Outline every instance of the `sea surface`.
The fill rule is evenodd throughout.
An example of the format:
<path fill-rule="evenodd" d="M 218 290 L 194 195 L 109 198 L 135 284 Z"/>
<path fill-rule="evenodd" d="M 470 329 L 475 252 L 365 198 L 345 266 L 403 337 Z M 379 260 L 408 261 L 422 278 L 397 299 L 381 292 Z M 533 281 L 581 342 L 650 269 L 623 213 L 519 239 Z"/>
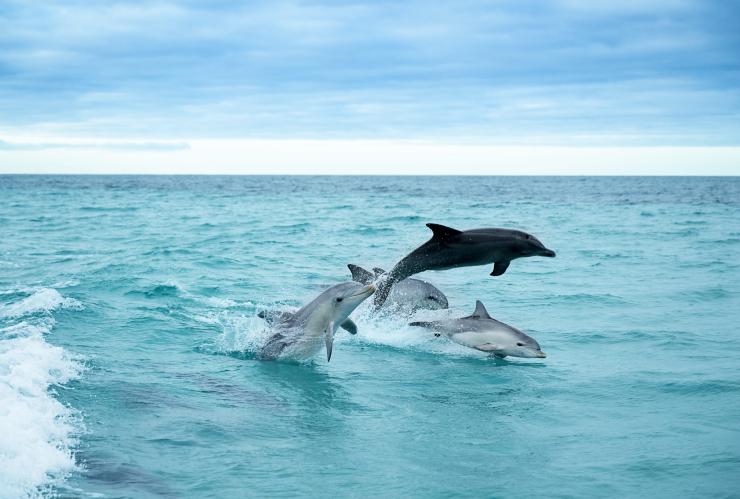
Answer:
<path fill-rule="evenodd" d="M 0 498 L 37 497 L 153 498 L 250 497 L 740 497 L 740 178 L 508 177 L 230 177 L 208 176 L 0 176 Z M 300 306 L 330 284 L 349 279 L 347 263 L 388 268 L 430 236 L 427 221 L 459 228 L 508 227 L 524 229 L 558 252 L 557 257 L 516 259 L 504 276 L 493 278 L 487 266 L 421 274 L 447 294 L 451 309 L 406 317 L 370 315 L 367 302 L 353 313 L 359 335 L 338 334 L 330 364 L 322 353 L 306 364 L 257 360 L 254 354 L 269 333 L 259 310 Z M 478 298 L 493 316 L 534 336 L 548 354 L 547 359 L 495 359 L 407 325 L 412 320 L 470 315 Z"/>

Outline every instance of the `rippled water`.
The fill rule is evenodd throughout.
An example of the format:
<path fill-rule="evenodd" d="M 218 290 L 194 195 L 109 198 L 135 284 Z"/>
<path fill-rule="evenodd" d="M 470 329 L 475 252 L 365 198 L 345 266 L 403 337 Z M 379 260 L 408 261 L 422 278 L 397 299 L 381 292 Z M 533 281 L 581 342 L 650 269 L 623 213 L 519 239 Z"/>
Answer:
<path fill-rule="evenodd" d="M 740 178 L 136 177 L 0 176 L 0 498 L 39 494 L 75 497 L 383 496 L 731 497 L 740 486 Z M 268 332 L 256 313 L 264 308 L 297 306 L 312 298 L 326 285 L 348 279 L 347 263 L 388 267 L 428 237 L 427 221 L 463 228 L 498 226 L 526 229 L 559 253 L 556 259 L 531 258 L 514 261 L 504 277 L 491 278 L 487 266 L 423 274 L 449 296 L 450 311 L 418 313 L 415 318 L 468 315 L 480 298 L 493 316 L 535 336 L 549 358 L 495 360 L 407 325 L 408 317 L 373 318 L 363 306 L 353 315 L 361 331 L 355 338 L 339 333 L 330 365 L 320 354 L 311 364 L 258 361 L 252 354 Z"/>

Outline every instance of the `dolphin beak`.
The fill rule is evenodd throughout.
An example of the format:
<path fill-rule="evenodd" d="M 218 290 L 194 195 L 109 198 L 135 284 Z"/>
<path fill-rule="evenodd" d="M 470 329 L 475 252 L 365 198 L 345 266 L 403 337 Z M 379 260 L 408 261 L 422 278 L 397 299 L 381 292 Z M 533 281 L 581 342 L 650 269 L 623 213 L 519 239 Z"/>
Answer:
<path fill-rule="evenodd" d="M 555 251 L 549 249 L 545 249 L 541 254 L 541 256 L 548 257 L 555 257 L 556 255 Z"/>
<path fill-rule="evenodd" d="M 360 291 L 355 294 L 350 296 L 358 296 L 365 295 L 369 296 L 373 294 L 376 290 L 376 288 L 373 284 L 369 284 L 361 289 Z"/>
<path fill-rule="evenodd" d="M 548 356 L 542 351 L 538 351 L 537 354 L 537 358 L 545 358 Z"/>

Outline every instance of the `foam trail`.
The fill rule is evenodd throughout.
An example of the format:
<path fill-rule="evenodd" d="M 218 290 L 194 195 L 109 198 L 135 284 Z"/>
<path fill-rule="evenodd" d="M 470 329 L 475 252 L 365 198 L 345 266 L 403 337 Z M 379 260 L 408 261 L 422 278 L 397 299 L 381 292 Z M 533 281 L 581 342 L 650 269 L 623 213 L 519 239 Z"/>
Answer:
<path fill-rule="evenodd" d="M 358 335 L 351 337 L 347 336 L 341 337 L 340 341 L 356 342 L 425 352 L 437 354 L 470 357 L 488 357 L 487 353 L 482 352 L 459 345 L 446 338 L 437 337 L 425 329 L 411 326 L 407 323 L 417 320 L 432 320 L 450 315 L 450 310 L 420 310 L 412 315 L 397 317 L 392 313 L 382 314 L 373 313 L 370 307 L 363 304 L 354 318 L 358 325 Z"/>
<path fill-rule="evenodd" d="M 256 316 L 239 315 L 235 317 L 225 316 L 219 320 L 224 331 L 217 340 L 217 350 L 224 353 L 234 352 L 258 353 L 272 333 L 265 321 Z"/>
<path fill-rule="evenodd" d="M 60 403 L 53 395 L 52 388 L 78 378 L 83 367 L 62 348 L 48 344 L 43 337 L 55 324 L 49 312 L 63 306 L 80 307 L 80 303 L 63 297 L 54 289 L 42 288 L 26 298 L 3 308 L 0 317 L 6 325 L 9 318 L 21 318 L 20 322 L 0 328 L 0 429 L 0 498 L 36 497 L 41 495 L 76 467 L 72 449 L 74 444 L 75 418 L 73 411 Z"/>

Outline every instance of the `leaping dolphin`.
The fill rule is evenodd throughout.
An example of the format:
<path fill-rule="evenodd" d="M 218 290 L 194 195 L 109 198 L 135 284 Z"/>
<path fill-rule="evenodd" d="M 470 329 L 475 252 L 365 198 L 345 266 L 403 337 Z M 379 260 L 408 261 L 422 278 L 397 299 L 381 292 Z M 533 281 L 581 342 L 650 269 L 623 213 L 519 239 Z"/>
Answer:
<path fill-rule="evenodd" d="M 384 305 L 390 306 L 395 310 L 413 312 L 420 309 L 436 310 L 448 308 L 448 299 L 440 290 L 430 283 L 419 279 L 407 278 L 395 284 L 390 292 L 388 299 Z M 365 284 L 369 284 L 377 280 L 386 274 L 385 270 L 375 267 L 372 272 L 353 264 L 347 264 L 353 280 Z"/>
<path fill-rule="evenodd" d="M 430 223 L 426 225 L 434 232 L 432 238 L 406 256 L 393 267 L 385 280 L 380 281 L 374 300 L 375 309 L 379 308 L 386 300 L 394 284 L 415 274 L 428 270 L 445 270 L 459 267 L 484 265 L 493 262 L 494 268 L 490 275 L 497 276 L 504 274 L 512 260 L 523 257 L 536 256 L 555 257 L 555 252 L 545 247 L 536 237 L 518 230 L 495 228 L 486 228 L 463 231 L 437 224 Z"/>
<path fill-rule="evenodd" d="M 462 318 L 428 322 L 411 322 L 411 326 L 425 327 L 434 331 L 439 335 L 443 334 L 456 343 L 482 351 L 492 353 L 495 357 L 502 358 L 507 356 L 531 358 L 546 358 L 545 354 L 536 340 L 517 329 L 492 318 L 481 301 L 476 301 L 476 308 L 472 315 Z"/>
<path fill-rule="evenodd" d="M 325 345 L 327 354 L 327 361 L 331 360 L 334 335 L 337 328 L 341 326 L 354 334 L 357 330 L 356 325 L 348 317 L 359 304 L 375 292 L 375 287 L 354 282 L 343 282 L 327 289 L 312 301 L 295 312 L 264 313 L 260 316 L 271 322 L 276 331 L 262 348 L 259 356 L 263 359 L 289 358 L 295 360 L 306 360 L 312 357 Z"/>

